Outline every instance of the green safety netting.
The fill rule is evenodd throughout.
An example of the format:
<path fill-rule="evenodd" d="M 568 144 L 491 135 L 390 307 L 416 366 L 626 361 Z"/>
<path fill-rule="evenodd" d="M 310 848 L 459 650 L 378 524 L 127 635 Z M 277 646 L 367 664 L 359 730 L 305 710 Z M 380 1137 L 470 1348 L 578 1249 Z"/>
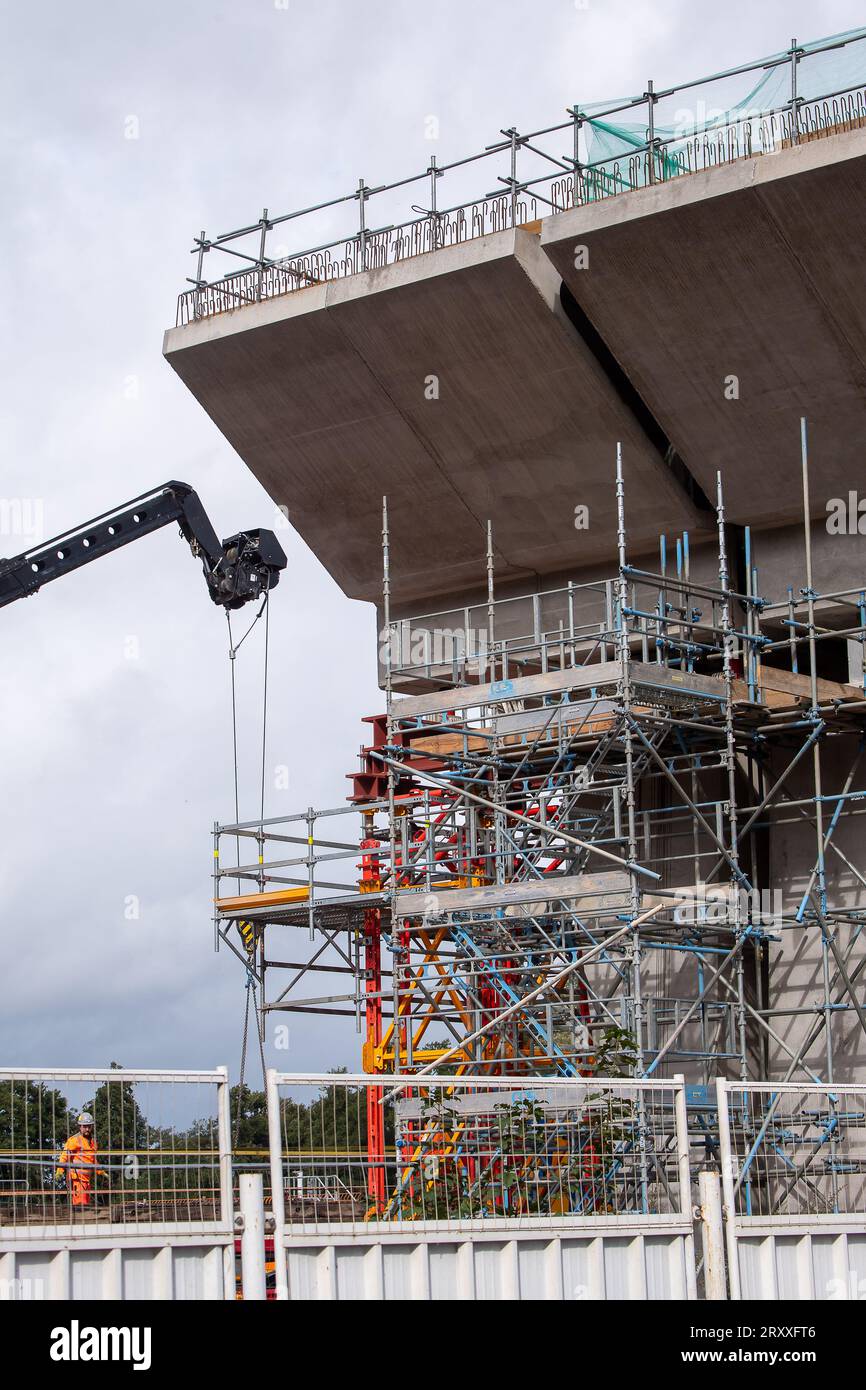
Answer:
<path fill-rule="evenodd" d="M 697 135 L 716 132 L 785 108 L 792 97 L 792 64 L 790 50 L 759 60 L 771 66 L 757 76 L 754 70 L 737 75 L 715 74 L 659 103 L 654 124 L 655 139 L 660 142 L 658 159 L 661 178 L 682 171 L 682 153 L 687 143 Z M 797 95 L 804 104 L 866 86 L 866 29 L 858 29 L 798 46 L 799 56 L 796 67 Z M 636 98 L 593 103 L 579 108 L 584 120 L 588 164 L 596 166 L 619 160 L 647 147 L 648 131 L 645 103 L 638 121 L 621 120 L 619 115 L 593 117 L 593 111 L 602 113 Z M 677 108 L 668 115 L 666 107 Z M 738 96 L 736 88 L 745 90 Z"/>

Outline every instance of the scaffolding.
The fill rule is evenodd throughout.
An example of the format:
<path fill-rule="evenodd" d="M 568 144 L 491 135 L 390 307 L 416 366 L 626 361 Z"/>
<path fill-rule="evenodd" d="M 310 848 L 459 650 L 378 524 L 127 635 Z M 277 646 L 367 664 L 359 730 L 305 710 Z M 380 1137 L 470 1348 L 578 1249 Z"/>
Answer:
<path fill-rule="evenodd" d="M 658 569 L 638 568 L 628 560 L 624 466 L 616 454 L 618 571 L 610 578 L 523 595 L 496 596 L 493 532 L 487 527 L 487 594 L 474 606 L 413 618 L 392 615 L 389 522 L 383 505 L 383 680 L 387 711 L 366 721 L 371 731 L 347 806 L 214 828 L 215 934 L 243 960 L 248 982 L 261 990 L 260 1020 L 287 1012 L 351 1016 L 362 1035 L 363 1071 L 384 1079 L 366 1091 L 369 1151 L 382 1152 L 384 1081 L 388 1074 L 576 1078 L 598 1075 L 660 1079 L 685 1074 L 693 1122 L 713 1130 L 712 1079 L 844 1082 L 866 1020 L 860 1000 L 866 873 L 849 841 L 866 793 L 862 773 L 866 604 L 863 587 L 821 595 L 813 587 L 806 422 L 801 430 L 806 583 L 772 604 L 760 595 L 750 531 L 726 523 L 721 474 L 715 504 L 715 574 L 707 574 L 707 547 L 661 538 Z M 847 682 L 826 677 L 828 651 L 857 651 L 857 669 Z M 307 982 L 340 976 L 343 993 L 306 995 Z M 224 842 L 255 843 L 257 854 L 231 856 Z"/>

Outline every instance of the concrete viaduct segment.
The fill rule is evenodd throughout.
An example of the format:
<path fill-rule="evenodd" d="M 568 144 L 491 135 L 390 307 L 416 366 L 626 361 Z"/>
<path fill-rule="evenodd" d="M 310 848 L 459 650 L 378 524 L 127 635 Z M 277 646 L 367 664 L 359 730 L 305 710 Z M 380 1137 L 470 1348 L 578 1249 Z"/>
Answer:
<path fill-rule="evenodd" d="M 493 522 L 498 580 L 520 580 L 609 557 L 616 521 L 612 463 L 616 441 L 622 439 L 636 496 L 635 540 L 651 545 L 663 524 L 697 528 L 699 514 L 666 465 L 663 451 L 566 314 L 560 299 L 561 276 L 542 251 L 538 234 L 518 227 L 169 331 L 165 347 L 167 359 L 276 501 L 287 504 L 292 522 L 349 596 L 374 601 L 381 593 L 380 516 L 383 495 L 388 495 L 392 526 L 394 579 L 399 600 L 422 603 L 476 584 L 484 575 L 487 519 Z M 591 523 L 576 545 L 574 508 L 588 506 Z"/>
<path fill-rule="evenodd" d="M 688 530 L 696 542 L 712 532 L 716 469 L 724 473 L 728 519 L 762 529 L 801 518 L 797 433 L 800 414 L 810 418 L 815 508 L 864 475 L 861 442 L 866 432 L 866 294 L 861 273 L 866 205 L 866 130 L 856 130 L 658 184 L 339 280 L 318 284 L 172 329 L 165 335 L 165 357 L 349 597 L 376 601 L 381 590 L 380 511 L 382 495 L 390 497 L 395 601 L 415 607 L 475 589 L 484 578 L 486 521 L 494 523 L 497 584 L 531 585 L 538 577 L 610 564 L 615 555 L 614 449 L 622 440 L 629 493 L 630 552 L 651 551 L 659 533 Z M 589 508 L 588 529 L 574 529 L 577 506 Z"/>
<path fill-rule="evenodd" d="M 866 244 L 866 131 L 858 130 L 723 166 L 551 218 L 542 226 L 540 243 L 582 311 L 672 441 L 703 490 L 712 497 L 717 469 L 724 472 L 728 516 L 742 524 L 771 526 L 803 517 L 796 439 L 801 415 L 808 416 L 815 460 L 816 498 L 842 494 L 862 469 L 866 425 L 866 290 L 859 267 Z M 586 245 L 589 270 L 574 269 L 574 244 Z M 738 400 L 725 387 L 734 376 Z"/>

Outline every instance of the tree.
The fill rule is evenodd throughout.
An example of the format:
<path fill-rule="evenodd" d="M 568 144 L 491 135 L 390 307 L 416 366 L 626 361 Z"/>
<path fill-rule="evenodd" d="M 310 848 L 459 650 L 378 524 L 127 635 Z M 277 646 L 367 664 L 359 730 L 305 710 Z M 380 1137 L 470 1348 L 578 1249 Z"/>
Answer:
<path fill-rule="evenodd" d="M 269 1145 L 267 1111 L 267 1100 L 265 1091 L 255 1091 L 245 1085 L 230 1088 L 230 1111 L 232 1118 L 234 1150 L 252 1150 L 268 1152 Z M 209 1127 L 211 1122 L 205 1122 Z"/>
<path fill-rule="evenodd" d="M 96 1091 L 92 1100 L 84 1108 L 93 1113 L 96 1141 L 100 1151 L 121 1156 L 147 1149 L 158 1138 L 140 1109 L 134 1091 L 134 1083 L 118 1079 L 104 1081 Z M 119 1063 L 111 1062 L 110 1067 L 114 1070 L 122 1070 Z"/>
<path fill-rule="evenodd" d="M 68 1105 L 65 1097 L 56 1089 L 36 1081 L 9 1080 L 0 1082 L 0 1183 L 5 1191 L 37 1190 L 49 1184 L 60 1148 L 65 1141 L 68 1131 Z"/>
<path fill-rule="evenodd" d="M 444 1089 L 419 1087 L 422 1118 L 402 1121 L 399 1141 L 403 1162 L 400 1185 L 392 1203 L 393 1213 L 411 1219 L 513 1215 L 548 1215 L 617 1211 L 629 1195 L 638 1154 L 639 1114 L 634 1097 L 618 1088 L 588 1091 L 578 1085 L 572 1094 L 540 1100 L 534 1092 L 544 1087 L 543 1079 L 514 1078 L 515 1090 L 526 1093 L 509 1097 L 490 1092 L 487 1109 L 463 1105 Z M 633 1035 L 626 1030 L 613 1025 L 605 1029 L 596 1048 L 592 1076 L 626 1080 L 633 1077 L 639 1056 Z"/>
<path fill-rule="evenodd" d="M 605 1028 L 601 1041 L 596 1048 L 594 1072 L 598 1076 L 615 1079 L 625 1079 L 634 1076 L 638 1060 L 638 1050 L 634 1034 L 613 1024 Z"/>

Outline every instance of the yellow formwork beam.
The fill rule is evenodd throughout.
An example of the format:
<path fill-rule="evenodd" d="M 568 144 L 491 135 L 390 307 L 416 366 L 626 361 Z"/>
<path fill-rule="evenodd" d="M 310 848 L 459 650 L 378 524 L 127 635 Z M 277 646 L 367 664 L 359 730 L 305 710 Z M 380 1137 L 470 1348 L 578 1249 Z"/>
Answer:
<path fill-rule="evenodd" d="M 307 901 L 309 896 L 309 889 L 304 887 L 290 889 L 217 898 L 214 901 L 218 911 L 233 915 L 239 911 L 250 910 L 261 907 L 277 906 Z"/>

